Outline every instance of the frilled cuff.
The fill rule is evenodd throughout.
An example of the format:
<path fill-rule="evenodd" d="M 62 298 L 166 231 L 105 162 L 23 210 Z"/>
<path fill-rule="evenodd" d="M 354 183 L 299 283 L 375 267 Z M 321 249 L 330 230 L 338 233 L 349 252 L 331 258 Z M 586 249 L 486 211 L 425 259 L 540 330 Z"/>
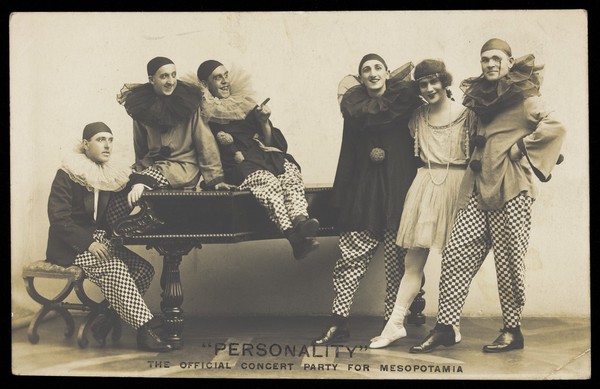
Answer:
<path fill-rule="evenodd" d="M 202 181 L 201 186 L 202 189 L 207 190 L 214 190 L 214 188 L 216 185 L 225 181 L 224 176 L 220 176 L 210 181 Z"/>
<path fill-rule="evenodd" d="M 272 146 L 277 148 L 283 152 L 286 153 L 288 149 L 288 146 L 287 141 L 281 130 L 273 126 L 271 122 L 269 122 L 271 125 L 272 130 L 271 134 Z"/>
<path fill-rule="evenodd" d="M 526 146 L 525 146 L 523 138 L 522 138 L 517 141 L 517 145 L 519 149 L 527 159 L 529 164 L 537 178 L 542 182 L 547 182 L 551 179 L 552 175 L 550 174 L 546 177 L 533 163 L 530 158 L 530 157 L 527 152 Z"/>

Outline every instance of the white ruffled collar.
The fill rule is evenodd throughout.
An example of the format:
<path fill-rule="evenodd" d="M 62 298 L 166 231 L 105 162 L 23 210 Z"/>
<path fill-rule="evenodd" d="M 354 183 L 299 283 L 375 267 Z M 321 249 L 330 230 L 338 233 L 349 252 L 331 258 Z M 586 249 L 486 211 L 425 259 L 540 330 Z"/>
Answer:
<path fill-rule="evenodd" d="M 98 190 L 115 192 L 119 191 L 125 187 L 129 180 L 129 176 L 131 173 L 131 168 L 123 166 L 117 166 L 109 161 L 102 164 L 98 164 L 87 157 L 80 140 L 70 153 L 63 158 L 61 169 L 66 172 L 73 181 L 85 187 L 90 191 Z"/>
<path fill-rule="evenodd" d="M 183 75 L 182 80 L 192 84 L 201 90 L 203 95 L 201 106 L 202 115 L 212 122 L 225 123 L 236 120 L 244 120 L 249 112 L 255 108 L 257 104 L 253 97 L 254 93 L 249 75 L 242 70 L 232 67 L 229 73 L 230 87 L 230 96 L 224 99 L 220 99 L 213 96 L 205 85 L 199 82 L 195 75 Z"/>

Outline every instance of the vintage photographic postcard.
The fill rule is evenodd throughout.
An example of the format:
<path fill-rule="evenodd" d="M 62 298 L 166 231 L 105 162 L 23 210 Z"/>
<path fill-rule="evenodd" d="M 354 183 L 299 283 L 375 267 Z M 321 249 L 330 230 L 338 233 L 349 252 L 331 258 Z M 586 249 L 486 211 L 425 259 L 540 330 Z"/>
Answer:
<path fill-rule="evenodd" d="M 17 376 L 353 379 L 587 379 L 591 377 L 589 160 L 588 17 L 586 10 L 548 10 L 531 10 L 252 12 L 16 12 L 10 16 L 10 130 L 12 373 Z M 189 242 L 190 246 L 167 261 L 160 252 L 141 243 L 128 246 L 154 266 L 156 274 L 144 298 L 151 312 L 177 323 L 178 348 L 166 354 L 137 349 L 135 329 L 123 321 L 121 338 L 101 346 L 87 333 L 89 345 L 78 348 L 78 331 L 66 338 L 60 314 L 40 323 L 38 344 L 31 344 L 27 327 L 41 306 L 32 300 L 23 281 L 23 266 L 46 258 L 48 238 L 48 200 L 54 176 L 88 123 L 103 122 L 113 131 L 113 163 L 131 164 L 136 160 L 132 118 L 116 99 L 125 84 L 149 83 L 147 64 L 154 57 L 167 57 L 175 64 L 177 80 L 197 83 L 198 66 L 206 60 L 218 60 L 257 103 L 267 101 L 271 123 L 285 135 L 288 153 L 298 162 L 306 188 L 331 188 L 339 162 L 344 123 L 339 100 L 350 86 L 358 85 L 359 61 L 370 52 L 382 57 L 390 71 L 428 59 L 442 59 L 453 80 L 448 87 L 457 102 L 463 102 L 462 80 L 482 75 L 481 48 L 492 37 L 508 42 L 515 59 L 532 54 L 536 65 L 544 65 L 540 91 L 544 106 L 567 130 L 560 152 L 565 160 L 553 169 L 551 181 L 536 181 L 527 254 L 524 258 L 526 301 L 521 317 L 525 348 L 497 354 L 482 353 L 482 347 L 495 339 L 503 325 L 493 256 L 491 252 L 473 280 L 461 315 L 461 343 L 425 354 L 409 353 L 410 347 L 421 342 L 436 323 L 442 254 L 432 248 L 424 272 L 425 324 L 406 326 L 408 336 L 383 349 L 369 349 L 370 340 L 382 331 L 386 282 L 383 245 L 374 247 L 375 255 L 353 298 L 350 316 L 350 338 L 324 347 L 311 344 L 327 328 L 334 298 L 333 272 L 341 253 L 337 234 L 318 237 L 319 249 L 296 261 L 287 239 L 242 239 L 238 242 L 211 241 Z M 236 199 L 230 209 L 201 222 L 216 226 L 246 209 Z M 194 219 L 187 197 L 173 212 Z M 74 313 L 76 326 L 85 320 L 85 312 Z M 91 285 L 91 292 L 97 299 L 101 292 Z M 53 287 L 41 280 L 40 290 Z M 165 281 L 172 289 L 163 292 Z"/>

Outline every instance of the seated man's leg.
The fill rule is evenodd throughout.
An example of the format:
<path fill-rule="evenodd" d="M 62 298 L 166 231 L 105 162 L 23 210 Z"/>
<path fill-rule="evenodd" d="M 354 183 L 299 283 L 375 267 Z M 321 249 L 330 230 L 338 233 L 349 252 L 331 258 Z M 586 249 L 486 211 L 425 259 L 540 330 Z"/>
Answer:
<path fill-rule="evenodd" d="M 123 190 L 113 195 L 111 200 L 107 208 L 106 213 L 106 218 L 113 231 L 117 222 L 130 214 L 133 208 L 129 206 L 127 198 L 128 194 L 127 190 Z"/>
<path fill-rule="evenodd" d="M 101 260 L 88 251 L 83 252 L 76 257 L 74 264 L 81 267 L 89 280 L 99 286 L 110 307 L 128 324 L 137 330 L 137 339 L 138 347 L 151 351 L 162 352 L 171 350 L 172 346 L 162 340 L 152 327 L 151 320 L 153 316 L 141 295 L 136 284 L 130 274 L 127 265 L 119 258 L 111 247 L 111 260 Z M 104 237 L 104 231 L 94 233 L 94 239 L 110 247 L 110 243 Z"/>
<path fill-rule="evenodd" d="M 129 204 L 128 197 L 130 190 L 124 190 L 112 196 L 113 198 L 107 209 L 107 220 L 115 235 L 126 235 L 135 231 L 140 232 L 149 230 L 163 223 L 150 207 L 141 207 L 141 211 L 131 215 L 133 208 Z M 150 188 L 170 188 L 169 183 L 159 168 L 151 166 L 140 172 L 137 172 L 132 175 L 130 185 L 142 184 Z M 144 202 L 144 205 L 150 205 Z"/>
<path fill-rule="evenodd" d="M 161 169 L 157 167 L 151 166 L 141 171 L 135 173 L 146 177 L 152 180 L 150 185 L 147 185 L 153 188 L 166 188 L 170 187 L 169 181 L 165 177 Z"/>
<path fill-rule="evenodd" d="M 303 216 L 308 217 L 308 206 L 305 195 L 305 186 L 300 172 L 297 166 L 289 161 L 285 160 L 284 165 L 285 172 L 277 177 L 279 180 L 284 193 L 284 200 L 291 220 L 298 216 Z"/>
<path fill-rule="evenodd" d="M 150 286 L 155 274 L 155 270 L 151 263 L 132 251 L 123 246 L 113 246 L 112 251 L 114 255 L 123 261 L 128 268 L 130 274 L 136 285 L 140 295 L 144 296 Z"/>
<path fill-rule="evenodd" d="M 112 198 L 106 212 L 107 220 L 110 226 L 114 228 L 116 222 L 129 215 L 133 209 L 128 203 L 128 190 L 125 189 L 115 194 Z M 153 167 L 149 167 L 140 172 L 134 173 L 132 180 L 134 182 L 146 183 L 150 188 L 165 188 L 169 187 L 169 183 L 159 169 Z M 140 175 L 136 179 L 135 175 Z"/>
<path fill-rule="evenodd" d="M 240 190 L 250 190 L 257 200 L 267 211 L 269 217 L 285 235 L 293 249 L 293 254 L 296 259 L 301 259 L 305 257 L 312 251 L 319 247 L 319 243 L 314 239 L 306 239 L 298 234 L 294 231 L 293 224 L 286 209 L 283 190 L 277 177 L 268 171 L 264 170 L 260 170 L 254 172 L 247 177 L 238 188 Z"/>
<path fill-rule="evenodd" d="M 292 223 L 285 206 L 283 192 L 276 177 L 268 171 L 264 170 L 260 170 L 252 173 L 238 186 L 238 190 L 249 190 L 257 200 L 267 211 L 268 216 L 279 228 L 283 232 L 292 228 Z"/>
<path fill-rule="evenodd" d="M 289 217 L 292 221 L 292 225 L 303 238 L 311 238 L 315 236 L 319 226 L 318 220 L 313 218 L 309 219 L 308 210 L 308 205 L 305 194 L 305 185 L 298 167 L 293 163 L 285 160 L 284 165 L 285 172 L 277 177 L 283 192 L 284 201 Z"/>
<path fill-rule="evenodd" d="M 153 316 L 142 297 L 125 263 L 119 259 L 111 248 L 112 259 L 108 261 L 104 261 L 99 259 L 90 252 L 86 251 L 76 257 L 74 264 L 81 267 L 89 280 L 99 286 L 103 294 L 111 306 L 119 315 L 123 320 L 134 328 L 138 329 L 151 319 Z M 108 244 L 102 233 L 100 235 L 96 233 L 94 238 L 101 243 Z"/>

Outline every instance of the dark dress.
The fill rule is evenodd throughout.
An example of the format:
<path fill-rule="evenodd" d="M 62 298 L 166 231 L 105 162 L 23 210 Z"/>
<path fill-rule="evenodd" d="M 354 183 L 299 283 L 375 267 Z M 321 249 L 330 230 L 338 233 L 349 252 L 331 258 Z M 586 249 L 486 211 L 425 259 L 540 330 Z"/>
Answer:
<path fill-rule="evenodd" d="M 341 103 L 344 122 L 342 144 L 333 189 L 332 205 L 339 208 L 338 228 L 343 232 L 370 230 L 380 235 L 386 229 L 398 230 L 398 228 L 406 194 L 415 176 L 419 160 L 414 156 L 413 143 L 408 126 L 409 115 L 418 104 L 409 82 L 398 79 L 389 79 L 385 94 L 379 98 L 370 98 L 363 86 L 357 86 L 347 91 Z"/>

